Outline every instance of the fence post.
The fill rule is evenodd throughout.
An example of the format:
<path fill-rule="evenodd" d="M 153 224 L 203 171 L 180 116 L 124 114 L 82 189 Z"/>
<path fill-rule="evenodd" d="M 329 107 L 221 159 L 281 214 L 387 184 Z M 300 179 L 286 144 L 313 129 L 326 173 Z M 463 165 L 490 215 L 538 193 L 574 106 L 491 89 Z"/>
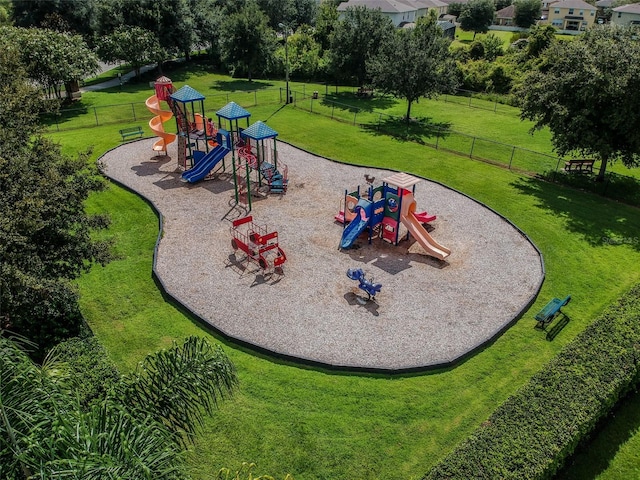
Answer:
<path fill-rule="evenodd" d="M 494 103 L 494 113 L 498 112 L 497 111 L 497 106 L 498 104 L 497 99 Z"/>
<path fill-rule="evenodd" d="M 313 102 L 314 100 L 312 96 L 310 104 L 310 110 L 312 114 L 313 112 Z"/>
<path fill-rule="evenodd" d="M 381 117 L 382 113 L 379 113 L 378 123 L 377 127 L 379 131 L 380 130 L 381 122 Z"/>
<path fill-rule="evenodd" d="M 353 123 L 354 127 L 356 124 L 357 110 L 354 113 L 354 118 Z"/>
<path fill-rule="evenodd" d="M 133 117 L 134 121 L 137 121 L 135 110 L 135 106 L 133 102 L 131 105 L 132 107 Z"/>
<path fill-rule="evenodd" d="M 334 114 L 335 104 L 332 103 L 332 108 L 331 119 L 335 118 L 334 117 Z"/>
<path fill-rule="evenodd" d="M 517 147 L 513 146 L 508 169 L 511 170 L 512 162 L 514 157 L 515 149 Z"/>
<path fill-rule="evenodd" d="M 93 107 L 94 111 L 94 115 L 96 120 L 96 126 L 99 126 L 99 123 L 97 113 L 96 107 Z"/>
<path fill-rule="evenodd" d="M 476 138 L 474 135 L 473 139 L 469 156 L 470 156 L 471 159 L 473 156 L 473 152 Z"/>
<path fill-rule="evenodd" d="M 258 91 L 254 90 L 254 105 L 256 106 L 258 105 L 257 98 L 257 92 Z"/>
<path fill-rule="evenodd" d="M 436 143 L 435 148 L 438 149 L 439 147 L 439 140 L 440 134 L 442 127 L 438 127 L 436 134 Z"/>
<path fill-rule="evenodd" d="M 561 158 L 558 158 L 558 159 L 555 171 L 554 170 L 553 181 L 557 180 L 556 179 L 556 177 L 559 167 L 559 163 L 560 165 Z"/>

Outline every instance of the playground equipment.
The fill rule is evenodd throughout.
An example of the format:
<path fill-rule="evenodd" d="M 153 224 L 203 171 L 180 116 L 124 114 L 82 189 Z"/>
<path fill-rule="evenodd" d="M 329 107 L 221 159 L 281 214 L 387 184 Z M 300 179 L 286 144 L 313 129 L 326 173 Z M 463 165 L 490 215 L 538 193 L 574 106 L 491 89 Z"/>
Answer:
<path fill-rule="evenodd" d="M 277 231 L 269 232 L 266 226 L 254 224 L 252 215 L 233 221 L 230 230 L 232 236 L 231 245 L 234 251 L 240 250 L 244 252 L 246 256 L 245 259 L 258 264 L 263 271 L 271 271 L 282 272 L 282 266 L 286 260 L 286 256 L 283 250 L 279 247 Z"/>
<path fill-rule="evenodd" d="M 169 104 L 176 120 L 178 144 L 178 165 L 185 170 L 195 167 L 196 163 L 205 155 L 209 153 L 210 148 L 217 145 L 216 138 L 217 134 L 209 123 L 204 114 L 204 96 L 190 86 L 186 85 L 169 95 Z M 222 161 L 222 171 L 226 165 Z M 198 112 L 195 105 L 199 105 Z"/>
<path fill-rule="evenodd" d="M 215 147 L 207 153 L 200 151 L 193 151 L 194 166 L 190 169 L 183 172 L 180 179 L 185 182 L 194 183 L 204 179 L 209 176 L 216 166 L 228 155 L 231 150 L 231 144 L 228 132 L 221 129 L 217 132 L 217 142 L 209 141 Z"/>
<path fill-rule="evenodd" d="M 369 244 L 375 235 L 396 246 L 399 242 L 399 228 L 400 224 L 404 225 L 408 231 L 407 236 L 412 235 L 428 255 L 443 260 L 449 256 L 451 251 L 434 240 L 422 224 L 435 220 L 435 215 L 430 215 L 425 212 L 416 212 L 417 203 L 414 198 L 415 186 L 421 179 L 404 173 L 397 173 L 384 179 L 382 185 L 375 188 L 370 184 L 365 195 L 361 195 L 360 188 L 355 192 L 349 193 L 345 190 L 344 209 L 334 218 L 345 225 L 340 244 L 341 249 L 350 248 L 356 240 L 366 229 L 369 233 Z M 412 192 L 407 189 L 413 187 Z"/>
<path fill-rule="evenodd" d="M 347 274 L 348 278 L 358 281 L 359 283 L 358 287 L 367 293 L 368 297 L 368 300 L 375 300 L 376 293 L 379 293 L 383 285 L 379 283 L 374 283 L 373 277 L 369 280 L 367 280 L 363 271 L 361 268 L 353 269 L 355 268 L 351 268 L 347 270 Z"/>
<path fill-rule="evenodd" d="M 238 150 L 239 156 L 251 170 L 257 172 L 257 180 L 258 190 L 265 185 L 269 193 L 285 193 L 288 183 L 288 169 L 286 165 L 280 162 L 279 166 L 276 138 L 278 133 L 263 122 L 258 121 L 239 133 L 243 142 Z"/>
<path fill-rule="evenodd" d="M 170 79 L 166 77 L 160 77 L 154 82 L 155 94 L 147 99 L 145 103 L 149 111 L 155 115 L 149 122 L 149 127 L 159 139 L 153 145 L 153 150 L 167 152 L 167 145 L 176 140 L 176 134 L 165 132 L 163 123 L 167 121 L 173 117 L 173 113 L 169 110 L 164 110 L 161 108 L 160 101 L 169 101 L 169 96 L 173 89 L 172 83 Z"/>

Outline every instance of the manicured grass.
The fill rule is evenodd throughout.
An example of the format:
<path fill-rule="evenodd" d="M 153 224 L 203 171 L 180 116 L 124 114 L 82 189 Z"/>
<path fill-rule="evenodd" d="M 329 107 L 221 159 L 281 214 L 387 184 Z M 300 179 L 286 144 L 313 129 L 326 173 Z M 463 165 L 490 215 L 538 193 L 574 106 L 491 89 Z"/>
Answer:
<path fill-rule="evenodd" d="M 572 293 L 569 325 L 550 343 L 534 328 L 533 314 L 528 314 L 490 346 L 454 369 L 411 376 L 351 375 L 302 368 L 248 352 L 216 336 L 239 369 L 241 391 L 210 420 L 190 453 L 190 468 L 195 478 L 210 479 L 221 466 L 239 467 L 241 461 L 257 462 L 255 473 L 269 473 L 281 478 L 289 471 L 298 479 L 417 478 L 490 414 L 493 409 L 522 384 L 595 316 L 601 309 L 640 279 L 640 274 L 635 267 L 640 261 L 640 246 L 631 242 L 606 242 L 603 238 L 627 239 L 640 237 L 640 211 L 591 195 L 523 177 L 486 164 L 375 133 L 367 129 L 346 125 L 288 106 L 261 104 L 251 109 L 252 121 L 265 120 L 280 133 L 279 138 L 328 157 L 357 164 L 395 168 L 438 180 L 488 204 L 514 222 L 534 240 L 544 254 L 548 275 L 539 300 L 531 309 L 536 312 L 550 297 Z M 108 211 L 114 221 L 109 233 L 117 239 L 117 252 L 121 258 L 104 267 L 96 267 L 79 281 L 83 312 L 113 359 L 124 369 L 132 368 L 145 354 L 192 333 L 210 335 L 184 313 L 164 301 L 151 278 L 151 254 L 157 234 L 157 220 L 143 200 L 114 185 L 108 191 L 92 196 L 88 208 L 92 211 Z M 98 152 L 119 144 L 118 125 L 56 134 L 69 152 L 95 142 Z M 224 84 L 234 81 L 213 76 L 208 80 L 197 76 L 187 82 L 195 88 L 196 82 Z"/>

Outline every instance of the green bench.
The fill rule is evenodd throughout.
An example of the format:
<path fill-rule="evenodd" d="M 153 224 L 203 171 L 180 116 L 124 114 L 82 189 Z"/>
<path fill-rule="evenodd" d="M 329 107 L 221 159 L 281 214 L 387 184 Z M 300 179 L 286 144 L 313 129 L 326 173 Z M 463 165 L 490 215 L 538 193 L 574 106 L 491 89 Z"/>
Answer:
<path fill-rule="evenodd" d="M 561 312 L 561 308 L 569 303 L 571 299 L 571 295 L 569 295 L 563 299 L 554 298 L 539 312 L 534 316 L 538 323 L 537 322 L 536 328 L 541 328 L 544 330 L 547 324 L 548 324 Z"/>
<path fill-rule="evenodd" d="M 119 131 L 123 141 L 127 139 L 129 137 L 140 137 L 143 135 L 143 131 L 141 127 L 139 126 L 135 126 L 137 127 L 133 127 L 121 129 Z"/>

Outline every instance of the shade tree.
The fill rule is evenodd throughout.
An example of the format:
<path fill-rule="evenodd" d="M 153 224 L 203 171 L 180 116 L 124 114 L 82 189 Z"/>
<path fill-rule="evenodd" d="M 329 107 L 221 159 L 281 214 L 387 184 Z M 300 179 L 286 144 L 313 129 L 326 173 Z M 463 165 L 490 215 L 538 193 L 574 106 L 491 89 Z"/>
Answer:
<path fill-rule="evenodd" d="M 367 67 L 372 76 L 375 87 L 382 91 L 407 100 L 406 120 L 410 121 L 411 105 L 422 97 L 431 98 L 443 92 L 453 91 L 457 87 L 456 65 L 449 51 L 450 40 L 443 36 L 442 30 L 437 24 L 437 18 L 434 14 L 420 18 L 413 29 L 397 29 L 392 35 L 385 37 L 378 53 L 367 62 Z"/>
<path fill-rule="evenodd" d="M 373 10 L 362 6 L 348 7 L 343 16 L 337 23 L 331 37 L 330 60 L 330 68 L 337 81 L 355 82 L 359 86 L 363 86 L 370 78 L 367 69 L 367 62 L 376 56 L 381 45 L 392 36 L 395 30 L 390 18 L 382 14 L 380 10 Z"/>
<path fill-rule="evenodd" d="M 609 162 L 620 160 L 628 167 L 640 165 L 640 70 L 636 69 L 640 62 L 640 46 L 634 29 L 610 25 L 592 29 L 570 42 L 556 42 L 543 52 L 541 67 L 528 75 L 519 93 L 521 100 L 521 118 L 534 121 L 533 131 L 548 127 L 551 132 L 553 146 L 559 155 L 579 155 L 601 160 L 597 180 L 603 181 Z"/>

